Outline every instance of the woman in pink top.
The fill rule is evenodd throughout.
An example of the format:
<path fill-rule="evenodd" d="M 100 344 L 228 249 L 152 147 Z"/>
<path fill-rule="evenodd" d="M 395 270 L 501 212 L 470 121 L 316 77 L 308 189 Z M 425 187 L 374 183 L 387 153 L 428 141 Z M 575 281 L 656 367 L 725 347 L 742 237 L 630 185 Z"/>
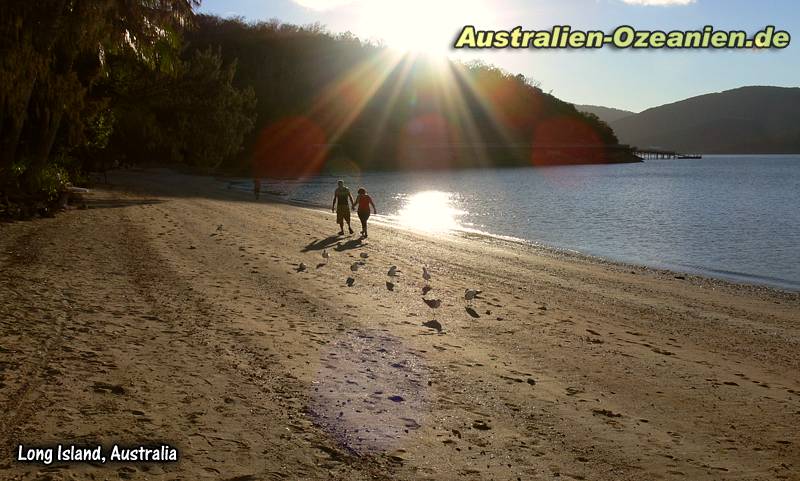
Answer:
<path fill-rule="evenodd" d="M 362 229 L 361 233 L 364 238 L 368 237 L 367 230 L 367 221 L 370 215 L 370 206 L 372 207 L 373 213 L 378 214 L 374 203 L 371 197 L 366 192 L 365 188 L 359 188 L 357 192 L 358 193 L 357 197 L 353 203 L 352 207 L 355 211 L 357 205 L 357 213 L 362 225 Z"/>

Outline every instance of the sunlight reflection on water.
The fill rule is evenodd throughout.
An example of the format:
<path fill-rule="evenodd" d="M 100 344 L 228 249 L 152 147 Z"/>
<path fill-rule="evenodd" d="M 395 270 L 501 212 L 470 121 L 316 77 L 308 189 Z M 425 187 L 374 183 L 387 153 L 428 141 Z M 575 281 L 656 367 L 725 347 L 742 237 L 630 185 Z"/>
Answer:
<path fill-rule="evenodd" d="M 512 238 L 626 262 L 800 290 L 800 263 L 791 260 L 800 258 L 800 155 L 780 156 L 710 156 L 690 162 L 657 160 L 636 164 L 596 165 L 560 167 L 467 170 L 442 172 L 388 172 L 366 173 L 344 178 L 350 187 L 364 186 L 374 200 L 379 214 L 373 222 L 395 224 L 419 232 L 464 232 Z M 308 206 L 329 209 L 338 176 L 322 176 L 297 180 L 266 179 L 261 193 Z M 227 184 L 252 198 L 252 178 Z"/>
<path fill-rule="evenodd" d="M 450 192 L 436 191 L 422 191 L 409 196 L 397 196 L 403 203 L 396 216 L 389 217 L 394 221 L 405 227 L 427 232 L 447 232 L 461 229 L 462 225 L 458 219 L 467 213 L 455 207 L 456 203 L 455 194 Z"/>

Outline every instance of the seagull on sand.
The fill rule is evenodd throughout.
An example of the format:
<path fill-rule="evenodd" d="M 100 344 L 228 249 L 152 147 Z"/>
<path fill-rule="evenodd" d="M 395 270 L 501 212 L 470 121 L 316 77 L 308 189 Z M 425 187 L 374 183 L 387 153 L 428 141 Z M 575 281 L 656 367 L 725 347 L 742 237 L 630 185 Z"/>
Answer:
<path fill-rule="evenodd" d="M 393 277 L 397 275 L 397 266 L 395 265 L 391 265 L 387 273 L 387 275 Z"/>
<path fill-rule="evenodd" d="M 464 298 L 467 302 L 471 304 L 472 300 L 476 298 L 482 291 L 480 290 L 467 288 L 465 291 Z"/>
<path fill-rule="evenodd" d="M 436 309 L 438 309 L 441 305 L 441 300 L 439 299 L 430 299 L 422 298 L 423 302 L 429 307 L 434 310 L 434 321 L 435 319 L 435 315 Z"/>
<path fill-rule="evenodd" d="M 439 299 L 429 299 L 423 298 L 423 300 L 427 306 L 433 309 L 438 309 L 441 305 L 441 300 Z"/>
<path fill-rule="evenodd" d="M 360 265 L 356 262 L 355 261 L 352 265 L 351 263 L 350 269 L 352 272 L 356 272 L 358 270 L 359 266 Z"/>
<path fill-rule="evenodd" d="M 426 266 L 423 266 L 423 271 L 422 278 L 426 281 L 426 285 L 427 285 L 431 278 L 431 276 Z"/>
<path fill-rule="evenodd" d="M 305 271 L 307 267 L 303 262 L 300 262 L 298 266 L 297 271 L 300 272 Z"/>
<path fill-rule="evenodd" d="M 329 258 L 329 254 L 327 250 L 328 249 L 323 249 L 322 254 L 321 254 L 323 259 L 327 262 L 327 261 Z"/>

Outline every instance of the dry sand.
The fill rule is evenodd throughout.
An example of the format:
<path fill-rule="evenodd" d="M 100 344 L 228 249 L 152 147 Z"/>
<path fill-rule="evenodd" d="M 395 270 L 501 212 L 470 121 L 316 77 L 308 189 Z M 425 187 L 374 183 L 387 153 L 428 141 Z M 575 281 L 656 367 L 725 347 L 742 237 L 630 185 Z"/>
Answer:
<path fill-rule="evenodd" d="M 0 479 L 219 479 L 240 481 L 270 479 L 422 479 L 753 480 L 800 479 L 800 296 L 788 293 L 621 265 L 501 242 L 450 236 L 424 236 L 374 224 L 368 242 L 327 236 L 337 230 L 331 213 L 248 199 L 247 195 L 220 190 L 212 179 L 149 171 L 115 173 L 110 187 L 92 192 L 87 210 L 72 210 L 52 219 L 0 225 Z M 14 462 L 16 444 L 39 445 L 58 442 L 169 443 L 181 450 L 177 464 L 35 465 Z M 443 300 L 435 315 L 443 332 L 421 326 L 434 315 L 422 301 L 422 265 L 432 272 L 430 297 Z M 462 294 L 468 286 L 484 290 L 469 314 Z M 398 277 L 386 277 L 389 265 L 398 265 Z M 320 255 L 324 246 L 331 255 L 326 264 Z M 360 260 L 364 264 L 353 274 L 349 267 Z"/>

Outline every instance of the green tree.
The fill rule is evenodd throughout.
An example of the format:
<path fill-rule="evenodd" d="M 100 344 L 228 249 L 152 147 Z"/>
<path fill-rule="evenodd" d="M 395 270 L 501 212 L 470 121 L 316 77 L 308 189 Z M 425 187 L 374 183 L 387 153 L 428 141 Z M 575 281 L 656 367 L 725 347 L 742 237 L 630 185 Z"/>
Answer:
<path fill-rule="evenodd" d="M 5 0 L 0 8 L 0 43 L 2 47 L 0 58 L 0 190 L 5 192 L 25 189 L 33 193 L 42 187 L 42 174 L 49 163 L 57 162 L 86 140 L 87 119 L 94 118 L 103 101 L 90 98 L 93 85 L 107 70 L 106 58 L 111 53 L 124 52 L 146 62 L 169 65 L 167 58 L 177 44 L 180 30 L 193 20 L 193 8 L 199 5 L 199 0 Z"/>
<path fill-rule="evenodd" d="M 127 57 L 112 59 L 114 67 L 106 87 L 115 107 L 116 126 L 111 137 L 110 154 L 135 162 L 162 163 L 180 163 L 207 168 L 217 168 L 224 162 L 234 157 L 241 149 L 243 140 L 252 129 L 256 101 L 252 88 L 234 88 L 232 81 L 236 68 L 235 60 L 224 66 L 220 53 L 211 49 L 188 51 L 186 60 L 178 59 L 170 71 L 152 71 L 146 66 Z"/>

